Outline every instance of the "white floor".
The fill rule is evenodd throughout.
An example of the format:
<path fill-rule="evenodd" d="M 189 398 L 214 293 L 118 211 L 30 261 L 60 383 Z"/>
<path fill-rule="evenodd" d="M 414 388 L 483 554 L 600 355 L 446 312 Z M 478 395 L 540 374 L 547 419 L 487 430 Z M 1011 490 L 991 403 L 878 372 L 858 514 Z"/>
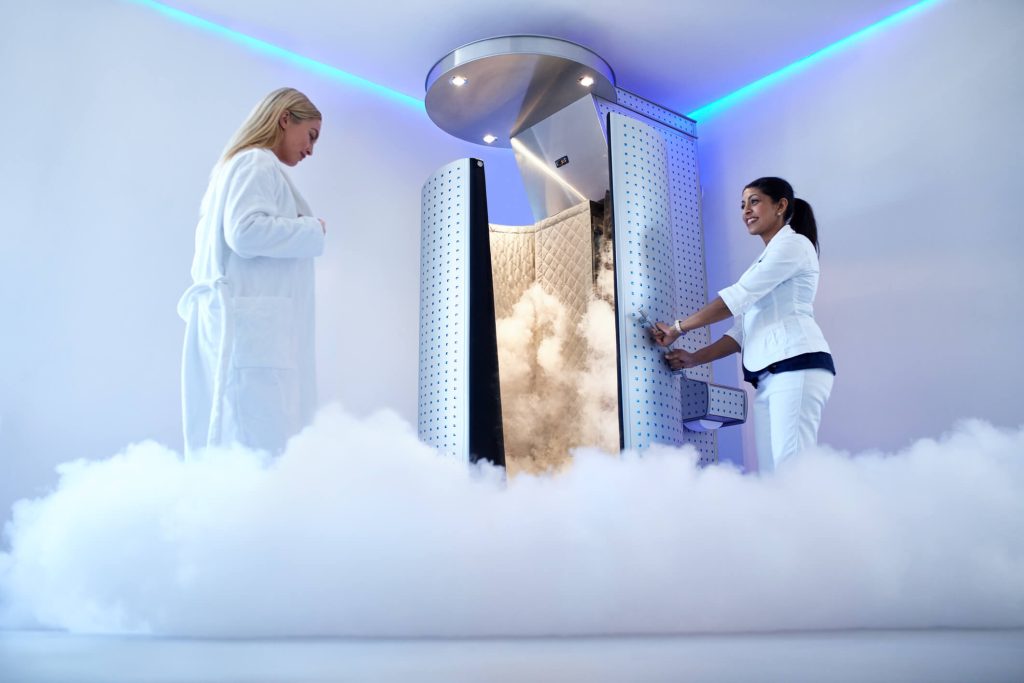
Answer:
<path fill-rule="evenodd" d="M 51 632 L 0 631 L 0 680 L 4 683 L 216 683 L 299 683 L 354 681 L 532 682 L 537 681 L 636 682 L 647 681 L 805 681 L 819 683 L 828 681 L 983 682 L 1024 682 L 1024 630 L 966 631 L 922 631 L 869 631 L 658 637 L 624 637 L 556 639 L 409 640 L 311 639 L 285 640 L 205 640 L 77 636 Z"/>

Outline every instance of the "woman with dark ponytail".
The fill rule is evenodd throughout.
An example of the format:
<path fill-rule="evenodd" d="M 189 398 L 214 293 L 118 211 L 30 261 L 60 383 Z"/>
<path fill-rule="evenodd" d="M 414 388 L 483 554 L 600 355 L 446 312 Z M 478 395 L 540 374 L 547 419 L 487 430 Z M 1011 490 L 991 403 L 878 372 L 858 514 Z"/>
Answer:
<path fill-rule="evenodd" d="M 692 353 L 679 348 L 669 351 L 664 358 L 673 369 L 694 367 L 742 351 L 744 376 L 757 390 L 753 408 L 759 471 L 772 471 L 785 459 L 816 443 L 822 410 L 831 392 L 835 369 L 828 345 L 813 317 L 813 303 L 819 278 L 817 225 L 810 204 L 796 197 L 790 184 L 781 178 L 765 177 L 753 181 L 744 188 L 740 213 L 749 233 L 761 237 L 766 248 L 737 283 L 720 291 L 718 297 L 689 317 L 670 324 L 658 322 L 652 331 L 657 342 L 666 348 L 687 331 L 735 316 L 735 322 L 723 338 Z"/>

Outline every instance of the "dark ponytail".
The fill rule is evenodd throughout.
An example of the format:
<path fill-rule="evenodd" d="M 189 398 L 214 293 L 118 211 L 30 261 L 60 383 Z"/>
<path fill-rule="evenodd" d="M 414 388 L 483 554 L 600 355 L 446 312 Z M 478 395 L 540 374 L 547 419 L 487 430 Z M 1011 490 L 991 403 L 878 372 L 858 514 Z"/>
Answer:
<path fill-rule="evenodd" d="M 803 199 L 795 198 L 793 188 L 786 180 L 775 177 L 763 177 L 750 182 L 746 187 L 756 189 L 771 197 L 774 202 L 778 202 L 785 198 L 788 203 L 784 220 L 789 223 L 793 230 L 807 238 L 818 252 L 819 247 L 816 221 L 810 204 Z"/>
<path fill-rule="evenodd" d="M 798 198 L 794 198 L 791 203 L 789 213 L 790 218 L 789 222 L 794 231 L 810 240 L 816 251 L 820 253 L 818 239 L 816 222 L 812 208 L 809 203 L 802 199 Z"/>

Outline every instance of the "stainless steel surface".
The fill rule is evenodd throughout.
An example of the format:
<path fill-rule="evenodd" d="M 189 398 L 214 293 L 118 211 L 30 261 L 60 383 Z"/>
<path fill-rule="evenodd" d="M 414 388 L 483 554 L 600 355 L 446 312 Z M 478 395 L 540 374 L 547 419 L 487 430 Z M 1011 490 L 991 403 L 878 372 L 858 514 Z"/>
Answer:
<path fill-rule="evenodd" d="M 696 446 L 704 464 L 717 462 L 717 440 L 712 428 L 745 420 L 745 394 L 740 390 L 711 384 L 710 365 L 694 368 L 679 376 L 671 373 L 646 329 L 634 319 L 631 312 L 643 307 L 654 320 L 669 320 L 692 312 L 708 301 L 694 122 L 641 98 L 622 92 L 618 103 L 588 94 L 575 96 L 511 138 L 535 217 L 539 222 L 582 202 L 602 200 L 610 189 L 614 214 L 614 253 L 622 444 L 627 448 L 642 448 L 657 443 Z M 420 331 L 432 351 L 442 350 L 451 366 L 464 366 L 461 348 L 453 351 L 438 346 L 430 325 L 449 324 L 460 330 L 463 320 L 446 297 L 463 296 L 467 274 L 458 252 L 465 229 L 451 213 L 459 203 L 458 191 L 450 198 L 448 176 L 435 176 L 434 198 L 424 189 L 423 270 L 442 266 L 450 282 L 442 310 L 448 311 Z M 464 448 L 457 444 L 461 414 L 468 409 L 453 398 L 455 392 L 467 393 L 466 377 L 456 377 L 461 383 L 445 383 L 443 391 L 429 383 L 453 379 L 439 376 L 424 377 L 430 358 L 421 358 L 421 433 L 441 430 L 442 439 L 429 442 L 463 453 Z M 691 351 L 710 342 L 708 329 L 702 327 L 678 342 Z M 451 78 L 443 63 L 432 72 L 434 88 Z M 424 276 L 424 293 L 442 284 Z M 470 71 L 457 70 L 468 79 L 464 89 L 476 78 Z M 460 344 L 457 331 L 445 343 Z"/>
<path fill-rule="evenodd" d="M 609 189 L 607 141 L 595 98 L 589 94 L 584 96 L 512 138 L 512 145 L 535 220 L 540 221 L 576 205 L 585 200 L 602 201 Z"/>
<path fill-rule="evenodd" d="M 673 239 L 671 186 L 669 182 L 668 153 L 661 133 L 647 123 L 611 112 L 609 129 L 615 239 L 616 296 L 619 339 L 621 411 L 623 446 L 628 449 L 644 448 L 657 443 L 679 445 L 687 442 L 681 419 L 679 378 L 673 375 L 663 358 L 663 350 L 654 344 L 649 332 L 632 314 L 642 307 L 654 320 L 672 320 L 678 307 Z"/>
<path fill-rule="evenodd" d="M 676 112 L 667 109 L 631 92 L 618 88 L 616 90 L 617 95 L 616 102 L 623 107 L 632 111 L 643 115 L 658 122 L 691 136 L 696 136 L 696 121 Z"/>
<path fill-rule="evenodd" d="M 641 122 L 660 135 L 667 157 L 667 176 L 671 206 L 673 271 L 675 278 L 675 310 L 667 319 L 688 315 L 703 306 L 708 299 L 704 238 L 701 216 L 700 185 L 694 124 L 692 120 L 664 109 L 653 103 L 620 90 L 618 103 L 596 100 L 603 117 L 612 113 Z M 699 421 L 686 424 L 683 440 L 700 450 L 702 465 L 716 462 L 718 458 L 717 438 L 713 431 L 699 431 Z M 677 345 L 692 351 L 711 342 L 709 329 L 705 327 L 689 332 Z M 679 378 L 709 383 L 713 380 L 709 364 L 689 369 Z M 615 201 L 619 200 L 619 188 L 615 188 Z"/>
<path fill-rule="evenodd" d="M 424 184 L 421 197 L 421 238 L 418 409 L 418 433 L 422 441 L 453 456 L 469 458 L 469 281 L 468 232 L 470 225 L 469 196 L 470 159 L 461 159 L 439 169 Z"/>
<path fill-rule="evenodd" d="M 682 420 L 690 431 L 705 431 L 722 426 L 733 425 L 745 422 L 747 413 L 746 393 L 741 389 L 712 384 L 703 381 L 684 378 L 681 383 L 682 411 Z"/>
<path fill-rule="evenodd" d="M 542 36 L 507 36 L 478 41 L 459 48 L 440 60 L 429 72 L 426 82 L 425 110 L 436 125 L 452 135 L 482 145 L 485 134 L 496 136 L 492 146 L 509 147 L 511 138 L 587 94 L 593 94 L 611 101 L 616 99 L 615 78 L 609 64 L 589 50 L 572 42 Z M 587 88 L 578 80 L 585 76 L 593 77 L 594 83 Z M 450 81 L 455 75 L 467 80 L 463 86 L 456 86 Z"/>

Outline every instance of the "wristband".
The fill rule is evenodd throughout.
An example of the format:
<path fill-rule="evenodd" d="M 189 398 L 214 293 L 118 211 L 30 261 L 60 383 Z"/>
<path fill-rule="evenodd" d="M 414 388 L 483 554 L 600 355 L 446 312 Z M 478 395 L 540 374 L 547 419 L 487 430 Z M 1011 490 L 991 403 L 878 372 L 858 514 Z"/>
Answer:
<path fill-rule="evenodd" d="M 684 331 L 681 326 L 681 321 L 677 319 L 677 320 L 674 321 L 674 326 L 679 335 L 683 335 Z"/>

